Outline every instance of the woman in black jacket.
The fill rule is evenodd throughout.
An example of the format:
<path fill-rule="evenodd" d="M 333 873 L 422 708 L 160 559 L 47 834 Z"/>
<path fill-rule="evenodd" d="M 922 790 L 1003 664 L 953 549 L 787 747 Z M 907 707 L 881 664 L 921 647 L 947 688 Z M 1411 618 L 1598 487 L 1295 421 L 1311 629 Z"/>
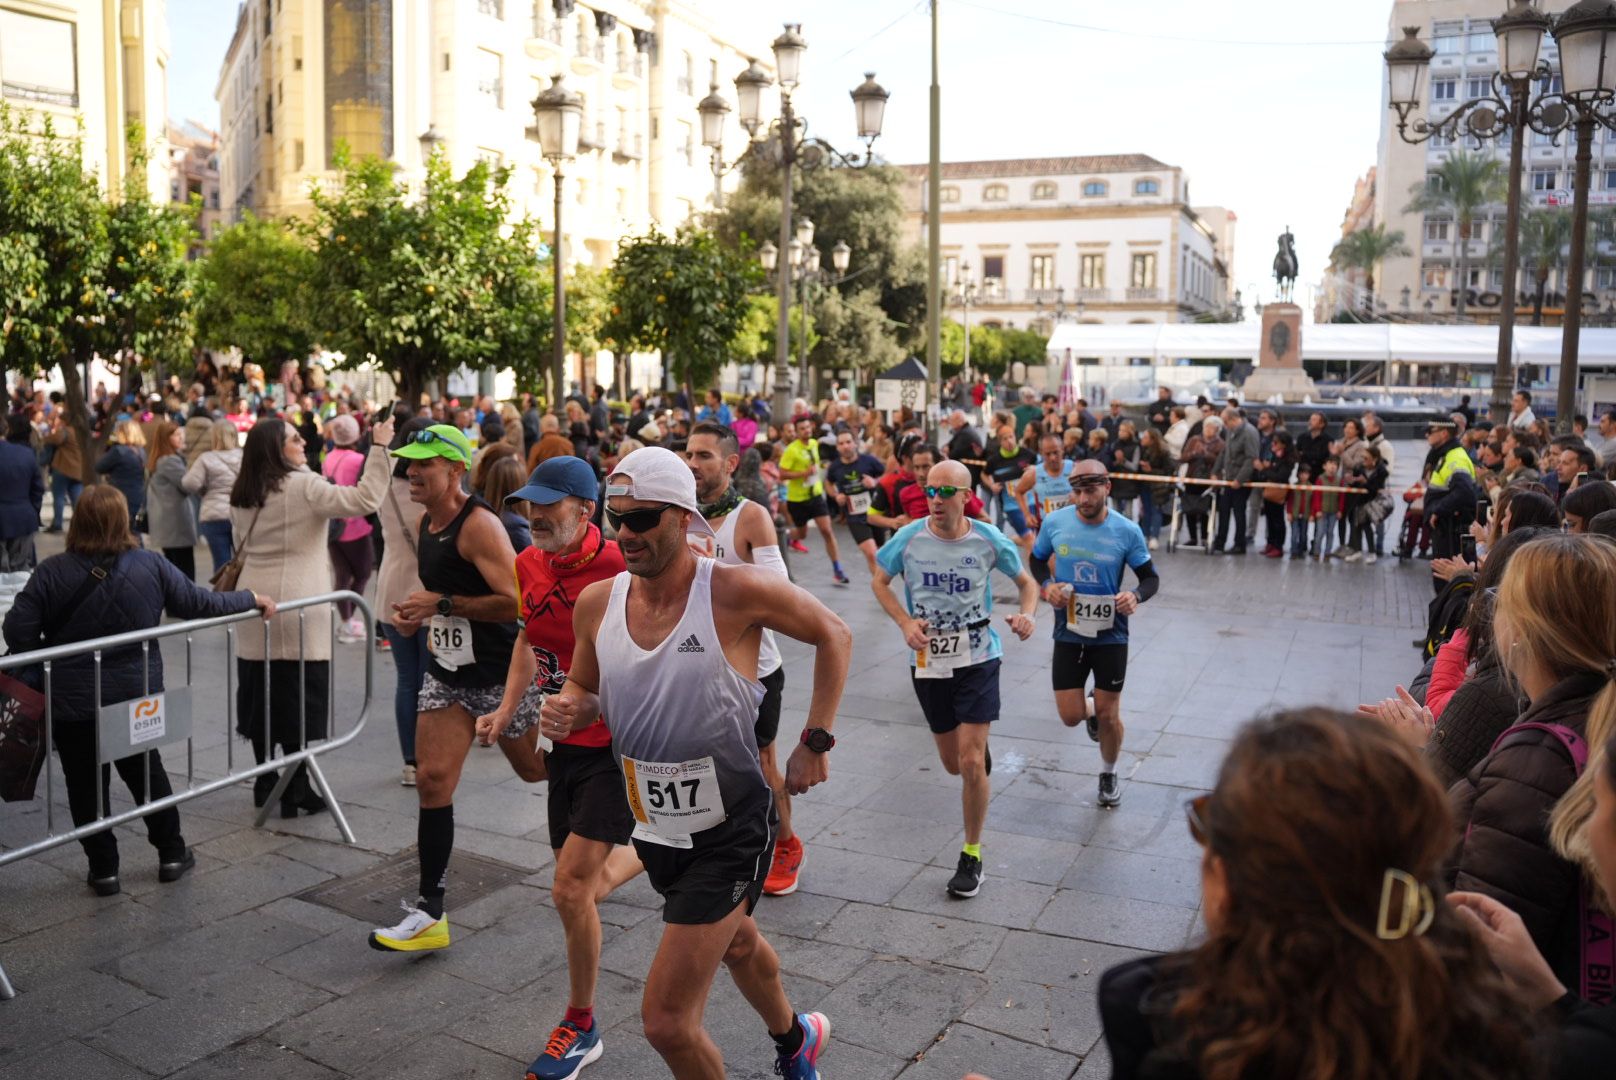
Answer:
<path fill-rule="evenodd" d="M 128 504 L 116 487 L 98 485 L 86 488 L 75 508 L 63 553 L 42 561 L 4 618 L 3 635 L 9 652 L 16 653 L 155 627 L 165 612 L 184 619 L 222 616 L 258 608 L 273 615 L 274 601 L 247 591 L 216 593 L 198 587 L 157 552 L 143 550 L 130 530 Z M 161 649 L 133 645 L 104 651 L 100 667 L 100 702 L 95 701 L 95 664 L 89 654 L 53 662 L 51 683 L 52 739 L 60 757 L 74 826 L 86 825 L 97 818 L 97 771 L 101 790 L 100 805 L 110 806 L 110 767 L 96 768 L 98 707 L 155 694 L 164 689 Z M 148 839 L 158 851 L 160 881 L 177 881 L 196 861 L 182 838 L 178 809 L 171 808 L 145 816 Z M 116 769 L 138 805 L 173 793 L 157 750 L 152 749 L 115 761 Z M 89 861 L 88 882 L 98 895 L 107 896 L 120 892 L 117 840 L 110 828 L 80 840 Z M 26 676 L 36 689 L 43 689 L 42 671 L 35 667 Z"/>
<path fill-rule="evenodd" d="M 124 495 L 131 526 L 144 505 L 146 476 L 145 457 L 146 441 L 142 427 L 134 419 L 123 419 L 116 422 L 105 451 L 95 462 L 95 471 Z"/>
<path fill-rule="evenodd" d="M 1115 1078 L 1300 1078 L 1380 1076 L 1412 1080 L 1509 1080 L 1539 1076 L 1526 1019 L 1480 945 L 1438 895 L 1442 859 L 1450 844 L 1452 817 L 1444 794 L 1414 749 L 1377 721 L 1316 709 L 1261 718 L 1243 729 L 1222 765 L 1215 790 L 1187 804 L 1190 831 L 1204 848 L 1201 870 L 1206 939 L 1193 950 L 1127 962 L 1104 973 L 1098 1002 Z"/>
<path fill-rule="evenodd" d="M 1532 938 L 1520 916 L 1492 898 L 1478 893 L 1453 893 L 1449 898 L 1485 945 L 1490 956 L 1528 1005 L 1547 1014 L 1556 1024 L 1558 1034 L 1552 1077 L 1556 1080 L 1576 1080 L 1607 1075 L 1616 1061 L 1616 1007 L 1609 1000 L 1597 1005 L 1580 996 L 1581 987 L 1568 991 L 1533 944 Z M 1594 809 L 1580 836 L 1585 873 L 1606 897 L 1616 896 L 1616 736 L 1607 741 L 1586 767 L 1593 789 Z"/>

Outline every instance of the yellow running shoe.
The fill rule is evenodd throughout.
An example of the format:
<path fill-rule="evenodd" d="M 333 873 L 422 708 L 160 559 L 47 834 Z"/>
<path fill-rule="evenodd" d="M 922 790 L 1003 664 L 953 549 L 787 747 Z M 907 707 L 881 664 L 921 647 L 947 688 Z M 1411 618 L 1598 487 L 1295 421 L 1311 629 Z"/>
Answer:
<path fill-rule="evenodd" d="M 435 918 L 419 907 L 400 902 L 406 914 L 403 920 L 393 927 L 376 929 L 371 932 L 368 940 L 371 948 L 381 951 L 397 951 L 406 952 L 438 950 L 450 945 L 450 934 L 446 916 Z"/>

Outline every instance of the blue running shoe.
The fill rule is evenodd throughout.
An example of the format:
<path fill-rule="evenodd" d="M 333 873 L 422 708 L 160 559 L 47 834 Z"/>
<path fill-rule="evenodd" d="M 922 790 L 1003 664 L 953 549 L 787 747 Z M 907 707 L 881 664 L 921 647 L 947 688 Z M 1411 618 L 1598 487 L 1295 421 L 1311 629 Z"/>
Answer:
<path fill-rule="evenodd" d="M 554 1029 L 543 1052 L 528 1067 L 525 1080 L 571 1080 L 587 1065 L 597 1060 L 604 1050 L 600 1035 L 600 1026 L 598 1019 L 586 1033 L 570 1022 L 564 1021 Z"/>
<path fill-rule="evenodd" d="M 828 1043 L 831 1027 L 828 1018 L 821 1012 L 797 1014 L 796 1019 L 804 1031 L 804 1040 L 798 1052 L 789 1058 L 783 1055 L 777 1056 L 775 1067 L 776 1074 L 789 1080 L 819 1080 L 817 1061 Z"/>

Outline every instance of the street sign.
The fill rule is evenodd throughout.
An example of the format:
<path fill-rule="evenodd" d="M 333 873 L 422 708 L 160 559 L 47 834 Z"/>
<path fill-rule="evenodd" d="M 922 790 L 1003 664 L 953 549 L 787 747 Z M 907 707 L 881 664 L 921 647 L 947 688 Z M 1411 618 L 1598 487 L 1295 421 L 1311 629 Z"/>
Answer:
<path fill-rule="evenodd" d="M 924 410 L 927 400 L 927 389 L 926 382 L 922 380 L 888 379 L 877 379 L 875 383 L 875 407 L 878 411 L 895 412 L 906 407 L 919 414 Z"/>

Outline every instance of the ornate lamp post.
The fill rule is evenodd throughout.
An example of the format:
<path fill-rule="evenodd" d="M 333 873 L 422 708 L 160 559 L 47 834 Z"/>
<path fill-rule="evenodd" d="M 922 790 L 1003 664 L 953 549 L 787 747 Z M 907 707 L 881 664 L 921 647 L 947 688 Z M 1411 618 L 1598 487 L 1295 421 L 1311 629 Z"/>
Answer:
<path fill-rule="evenodd" d="M 552 165 L 553 174 L 555 223 L 552 256 L 554 277 L 553 348 L 551 367 L 552 394 L 551 405 L 556 417 L 564 417 L 565 335 L 565 294 L 562 219 L 563 209 L 563 163 L 576 157 L 581 123 L 582 103 L 580 96 L 565 89 L 562 75 L 558 74 L 549 87 L 533 101 L 542 154 Z"/>
<path fill-rule="evenodd" d="M 842 240 L 832 247 L 830 271 L 824 268 L 821 251 L 812 245 L 814 224 L 806 219 L 797 224 L 797 233 L 788 246 L 785 266 L 780 266 L 779 249 L 768 241 L 759 249 L 758 258 L 765 271 L 772 274 L 778 269 L 789 285 L 794 281 L 798 289 L 798 301 L 803 313 L 803 324 L 799 338 L 799 361 L 800 385 L 806 388 L 809 377 L 807 350 L 808 328 L 811 317 L 811 294 L 807 286 L 815 283 L 831 288 L 853 275 L 848 274 L 852 249 Z"/>
<path fill-rule="evenodd" d="M 1550 69 L 1540 60 L 1541 40 L 1553 21 L 1525 0 L 1517 0 L 1494 24 L 1501 70 L 1492 76 L 1494 95 L 1469 102 L 1437 122 L 1409 115 L 1423 103 L 1427 70 L 1434 52 L 1417 38 L 1417 27 L 1404 28 L 1405 37 L 1386 51 L 1390 106 L 1398 113 L 1398 135 L 1407 143 L 1421 144 L 1439 135 L 1451 139 L 1474 137 L 1478 143 L 1507 132 L 1511 136 L 1503 271 L 1505 300 L 1500 309 L 1499 338 L 1491 408 L 1492 422 L 1499 423 L 1507 416 L 1513 383 L 1513 333 L 1515 320 L 1523 156 L 1527 128 L 1557 130 L 1550 101 L 1531 101 L 1530 82 L 1550 75 Z"/>
<path fill-rule="evenodd" d="M 776 261 L 795 241 L 792 219 L 792 167 L 810 169 L 830 165 L 865 169 L 873 162 L 872 144 L 880 134 L 889 93 L 874 81 L 873 73 L 867 73 L 865 81 L 849 93 L 854 103 L 858 136 L 865 141 L 865 154 L 844 154 L 822 138 L 808 136 L 806 120 L 795 115 L 791 94 L 800 83 L 802 58 L 807 46 L 797 23 L 788 23 L 772 45 L 780 96 L 780 116 L 767 124 L 762 117 L 762 91 L 775 82 L 754 60 L 735 80 L 738 118 L 749 137 L 748 147 L 735 162 L 725 165 L 722 159 L 723 126 L 730 106 L 714 89 L 697 107 L 701 115 L 703 143 L 712 150 L 715 182 L 727 171 L 748 160 L 781 169 L 782 207 Z M 791 305 L 792 273 L 777 273 L 779 311 L 777 328 L 774 408 L 776 421 L 786 420 L 790 402 L 789 310 Z M 811 234 L 798 247 L 799 252 L 811 246 Z M 801 259 L 787 259 L 788 270 Z"/>

